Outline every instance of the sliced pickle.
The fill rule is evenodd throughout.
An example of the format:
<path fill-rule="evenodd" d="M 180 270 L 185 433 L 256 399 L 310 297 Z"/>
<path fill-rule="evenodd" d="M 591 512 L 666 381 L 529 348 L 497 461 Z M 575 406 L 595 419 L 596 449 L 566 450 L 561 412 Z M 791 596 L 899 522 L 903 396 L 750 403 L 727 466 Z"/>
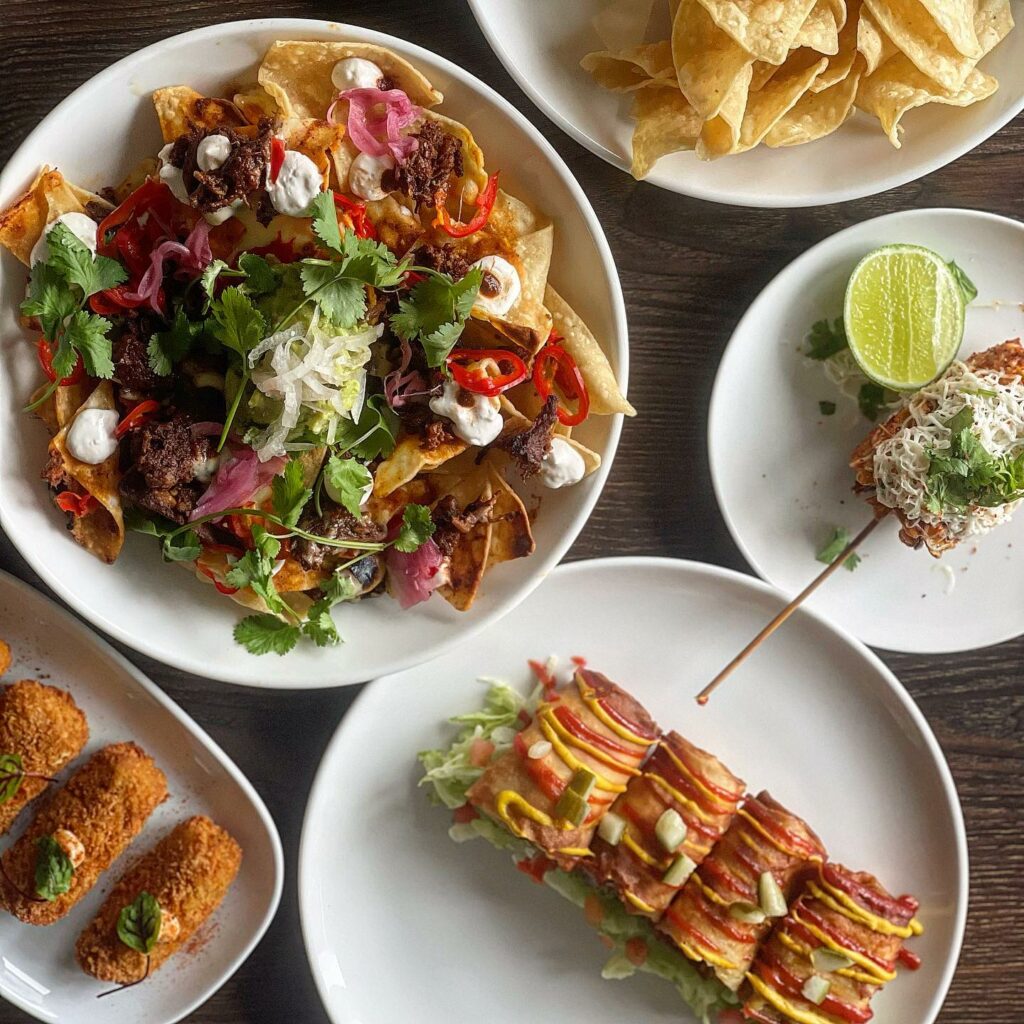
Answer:
<path fill-rule="evenodd" d="M 675 852 L 687 837 L 687 831 L 685 823 L 679 813 L 673 808 L 668 808 L 661 814 L 655 826 L 655 835 L 661 846 L 669 853 Z"/>
<path fill-rule="evenodd" d="M 812 952 L 811 959 L 814 969 L 827 973 L 847 968 L 853 965 L 852 959 L 827 947 L 819 947 Z"/>
<path fill-rule="evenodd" d="M 587 801 L 596 784 L 596 775 L 584 767 L 576 771 L 559 798 L 555 808 L 555 817 L 561 821 L 567 822 L 574 827 L 580 826 L 586 817 L 589 806 Z"/>
<path fill-rule="evenodd" d="M 758 884 L 759 904 L 761 908 L 768 917 L 782 917 L 786 915 L 788 909 L 785 897 L 778 883 L 770 871 L 765 871 L 760 875 Z"/>
<path fill-rule="evenodd" d="M 743 901 L 739 901 L 729 905 L 729 912 L 732 917 L 744 923 L 753 924 L 759 924 L 765 921 L 767 916 L 762 908 L 757 905 Z"/>
<path fill-rule="evenodd" d="M 817 975 L 812 975 L 804 984 L 800 992 L 807 1000 L 816 1005 L 820 1005 L 828 994 L 831 984 L 828 980 Z"/>
<path fill-rule="evenodd" d="M 662 883 L 678 888 L 682 886 L 696 869 L 697 865 L 687 854 L 679 854 L 662 876 Z"/>
<path fill-rule="evenodd" d="M 621 840 L 625 830 L 626 820 L 616 813 L 608 811 L 604 816 L 598 826 L 597 830 L 599 837 L 611 846 L 617 846 Z"/>

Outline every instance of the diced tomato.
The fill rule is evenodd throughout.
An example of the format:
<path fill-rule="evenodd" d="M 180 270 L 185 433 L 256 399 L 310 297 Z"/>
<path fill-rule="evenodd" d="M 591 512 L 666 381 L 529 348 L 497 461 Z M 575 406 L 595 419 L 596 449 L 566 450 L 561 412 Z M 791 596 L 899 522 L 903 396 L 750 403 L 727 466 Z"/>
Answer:
<path fill-rule="evenodd" d="M 488 763 L 495 750 L 495 744 L 489 740 L 478 738 L 471 743 L 469 753 L 469 759 L 471 764 L 475 767 L 485 767 Z"/>
<path fill-rule="evenodd" d="M 452 816 L 453 822 L 457 824 L 466 824 L 480 817 L 479 813 L 475 807 L 468 803 L 454 809 Z"/>
<path fill-rule="evenodd" d="M 634 936 L 627 940 L 625 944 L 625 954 L 628 960 L 635 966 L 639 967 L 643 965 L 647 958 L 648 954 L 648 946 L 644 939 L 638 936 Z"/>

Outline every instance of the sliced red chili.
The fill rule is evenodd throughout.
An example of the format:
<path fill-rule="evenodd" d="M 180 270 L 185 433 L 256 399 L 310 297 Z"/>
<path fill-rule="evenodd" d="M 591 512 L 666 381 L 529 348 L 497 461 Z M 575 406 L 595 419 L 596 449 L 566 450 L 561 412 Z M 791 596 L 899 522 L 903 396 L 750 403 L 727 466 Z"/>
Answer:
<path fill-rule="evenodd" d="M 165 221 L 169 218 L 174 198 L 166 184 L 155 179 L 147 179 L 101 222 L 97 230 L 98 250 L 103 255 L 116 256 L 116 252 L 111 251 L 112 245 L 111 233 L 116 231 L 131 220 L 136 220 L 143 214 L 149 212 L 154 213 L 157 218 Z"/>
<path fill-rule="evenodd" d="M 560 422 L 567 426 L 574 426 L 584 421 L 589 413 L 590 399 L 582 374 L 574 358 L 562 346 L 550 340 L 536 357 L 533 370 L 533 381 L 538 394 L 544 399 L 551 395 L 555 384 L 561 392 L 557 414 Z M 567 406 L 566 401 L 576 403 L 575 412 Z"/>
<path fill-rule="evenodd" d="M 452 350 L 446 361 L 453 379 L 465 390 L 489 397 L 495 397 L 526 379 L 530 372 L 524 360 L 510 350 L 502 349 L 460 349 Z M 475 364 L 487 359 L 494 360 L 502 371 L 496 376 L 491 376 Z"/>
<path fill-rule="evenodd" d="M 232 588 L 222 583 L 210 569 L 197 561 L 194 565 L 201 573 L 212 581 L 215 587 L 219 592 L 228 596 L 232 595 L 238 592 L 238 588 Z"/>
<path fill-rule="evenodd" d="M 159 403 L 154 400 L 144 400 L 132 408 L 122 419 L 115 429 L 115 436 L 119 438 L 142 425 L 152 417 L 159 408 Z"/>
<path fill-rule="evenodd" d="M 435 197 L 435 202 L 437 213 L 434 223 L 452 238 L 464 238 L 477 232 L 487 224 L 497 197 L 499 172 L 489 177 L 484 188 L 477 197 L 474 216 L 467 222 L 453 221 L 444 204 L 446 196 L 439 194 Z"/>
<path fill-rule="evenodd" d="M 404 275 L 402 281 L 403 286 L 411 288 L 425 280 L 426 280 L 426 275 L 415 271 L 407 271 Z"/>
<path fill-rule="evenodd" d="M 53 367 L 53 354 L 51 343 L 46 339 L 41 337 L 37 343 L 37 352 L 39 361 L 44 373 L 51 382 L 56 381 L 56 373 Z M 71 373 L 60 381 L 61 386 L 69 386 L 77 383 L 83 379 L 85 371 L 81 356 L 78 356 L 74 367 Z"/>
<path fill-rule="evenodd" d="M 63 511 L 77 518 L 87 515 L 96 510 L 100 506 L 97 500 L 91 493 L 80 494 L 70 491 L 63 491 L 54 498 L 55 504 Z"/>
<path fill-rule="evenodd" d="M 104 316 L 115 315 L 122 315 L 126 309 L 132 309 L 148 304 L 148 299 L 144 297 L 131 297 L 133 290 L 129 285 L 119 285 L 113 288 L 96 293 L 90 297 L 89 302 L 91 308 L 94 312 Z"/>
<path fill-rule="evenodd" d="M 335 205 L 345 212 L 352 223 L 352 228 L 358 238 L 369 239 L 377 239 L 377 232 L 375 226 L 369 218 L 365 204 L 355 201 L 336 191 L 333 193 Z"/>
<path fill-rule="evenodd" d="M 286 148 L 283 140 L 278 137 L 274 136 L 271 140 L 269 168 L 269 179 L 272 183 L 276 181 L 286 155 Z"/>
<path fill-rule="evenodd" d="M 280 263 L 291 263 L 296 261 L 300 258 L 300 254 L 291 240 L 285 240 L 279 232 L 272 241 L 262 246 L 257 246 L 246 250 L 247 252 L 262 256 L 273 255 Z"/>

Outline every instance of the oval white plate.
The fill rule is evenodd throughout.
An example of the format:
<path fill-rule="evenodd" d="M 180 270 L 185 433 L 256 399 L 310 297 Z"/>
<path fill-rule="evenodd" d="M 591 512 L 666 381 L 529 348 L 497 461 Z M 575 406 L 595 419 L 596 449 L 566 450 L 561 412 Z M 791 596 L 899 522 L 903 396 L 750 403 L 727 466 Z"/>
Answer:
<path fill-rule="evenodd" d="M 823 567 L 814 558 L 836 525 L 855 533 L 871 519 L 868 504 L 853 494 L 849 455 L 872 426 L 851 400 L 840 396 L 819 366 L 801 355 L 807 331 L 816 319 L 841 315 L 845 283 L 859 258 L 875 247 L 890 242 L 918 243 L 956 261 L 976 283 L 980 295 L 968 311 L 963 355 L 1024 334 L 1024 284 L 1024 226 L 1014 220 L 967 210 L 921 210 L 891 214 L 842 230 L 799 257 L 768 285 L 741 320 L 725 352 L 715 382 L 709 416 L 710 465 L 719 506 L 736 543 L 758 575 L 790 594 L 798 593 Z M 854 572 L 839 572 L 811 597 L 808 604 L 872 646 L 908 652 L 935 653 L 971 649 L 997 643 L 1024 632 L 1024 576 L 1014 570 L 1024 546 L 1024 515 L 1016 520 L 935 560 L 925 550 L 914 551 L 898 541 L 896 519 L 881 524 L 863 545 L 863 562 Z M 826 418 L 818 410 L 819 400 L 836 400 L 836 414 Z"/>
<path fill-rule="evenodd" d="M 326 752 L 311 793 L 300 846 L 299 899 L 307 951 L 321 996 L 334 1024 L 444 1024 L 475 1019 L 501 1024 L 561 1019 L 603 1024 L 642 1019 L 647 1024 L 689 1019 L 672 986 L 646 975 L 611 984 L 598 974 L 607 954 L 577 910 L 517 872 L 507 856 L 480 842 L 453 845 L 447 834 L 450 815 L 418 790 L 416 752 L 450 742 L 449 717 L 479 708 L 486 688 L 476 678 L 488 674 L 528 689 L 527 658 L 581 655 L 639 697 L 660 722 L 721 756 L 755 790 L 764 787 L 810 821 L 837 860 L 875 872 L 894 892 L 913 891 L 921 900 L 925 935 L 914 943 L 925 964 L 917 974 L 905 973 L 875 1001 L 877 1024 L 930 1024 L 942 1002 L 959 952 L 967 901 L 967 849 L 953 781 L 930 729 L 902 686 L 872 653 L 811 613 L 799 612 L 778 636 L 735 674 L 704 710 L 694 705 L 693 694 L 782 602 L 781 595 L 749 577 L 715 567 L 666 559 L 629 558 L 574 563 L 559 568 L 542 588 L 498 625 L 424 667 L 379 680 L 359 696 Z"/>
<path fill-rule="evenodd" d="M 906 131 L 902 150 L 893 149 L 875 119 L 859 113 L 828 138 L 793 149 L 771 150 L 765 147 L 710 163 L 699 161 L 693 153 L 677 153 L 661 159 L 646 180 L 670 191 L 725 204 L 758 207 L 798 207 L 843 202 L 882 192 L 929 174 L 979 145 L 1024 109 L 1024 32 L 1020 26 L 984 60 L 982 67 L 1000 81 L 997 94 L 965 110 L 935 105 L 910 112 L 904 120 Z M 629 172 L 633 123 L 628 116 L 632 100 L 601 89 L 578 65 L 585 53 L 606 48 L 592 26 L 594 16 L 607 5 L 607 0 L 575 0 L 571 3 L 546 3 L 535 0 L 469 0 L 470 7 L 496 55 L 531 100 L 557 125 L 598 157 Z M 667 6 L 658 0 L 654 17 L 657 28 L 649 38 L 669 38 Z"/>
<path fill-rule="evenodd" d="M 91 623 L 145 654 L 188 671 L 234 683 L 297 688 L 352 684 L 425 661 L 514 608 L 561 558 L 586 521 L 602 489 L 618 443 L 622 417 L 606 417 L 588 424 L 578 436 L 602 455 L 603 467 L 581 485 L 547 495 L 535 528 L 537 551 L 533 556 L 500 566 L 489 575 L 480 598 L 470 613 L 458 613 L 438 598 L 408 613 L 389 600 L 367 600 L 337 611 L 344 646 L 324 650 L 305 643 L 286 657 L 253 657 L 232 642 L 231 630 L 242 611 L 176 567 L 162 565 L 152 538 L 130 537 L 118 564 L 107 568 L 71 541 L 40 480 L 47 440 L 43 425 L 20 410 L 39 379 L 34 349 L 16 321 L 16 307 L 25 282 L 24 268 L 5 252 L 0 254 L 0 281 L 7 285 L 0 313 L 0 434 L 6 447 L 0 466 L 0 524 L 40 576 Z M 503 98 L 454 64 L 399 39 L 355 27 L 293 18 L 224 23 L 167 39 L 130 56 L 90 80 L 56 108 L 25 141 L 0 176 L 0 209 L 14 199 L 44 162 L 57 165 L 73 182 L 96 187 L 119 179 L 128 168 L 160 148 L 159 133 L 149 98 L 153 88 L 181 82 L 214 95 L 238 76 L 252 76 L 266 47 L 274 40 L 292 38 L 355 39 L 389 46 L 423 70 L 446 95 L 444 112 L 468 124 L 508 189 L 526 199 L 534 198 L 556 225 L 552 281 L 600 339 L 625 389 L 628 370 L 626 313 L 612 257 L 597 217 L 569 170 L 537 130 Z"/>
<path fill-rule="evenodd" d="M 65 611 L 13 576 L 0 572 L 0 637 L 10 643 L 15 659 L 4 682 L 33 677 L 69 690 L 87 717 L 91 736 L 81 758 L 110 743 L 133 739 L 152 755 L 167 777 L 170 797 L 152 816 L 134 844 L 66 918 L 49 928 L 22 925 L 6 914 L 0 916 L 0 995 L 39 1020 L 84 1024 L 106 1024 L 115 1017 L 120 1024 L 174 1024 L 211 997 L 245 961 L 272 921 L 281 896 L 284 868 L 280 839 L 270 814 L 253 787 L 213 740 L 136 668 Z M 125 868 L 175 824 L 195 814 L 205 814 L 229 831 L 244 849 L 241 871 L 224 901 L 199 934 L 204 937 L 198 953 L 180 953 L 143 984 L 97 1003 L 96 995 L 113 987 L 83 974 L 74 959 L 74 943 Z M 3 838 L 3 848 L 31 821 L 32 808 L 20 815 L 12 835 Z"/>

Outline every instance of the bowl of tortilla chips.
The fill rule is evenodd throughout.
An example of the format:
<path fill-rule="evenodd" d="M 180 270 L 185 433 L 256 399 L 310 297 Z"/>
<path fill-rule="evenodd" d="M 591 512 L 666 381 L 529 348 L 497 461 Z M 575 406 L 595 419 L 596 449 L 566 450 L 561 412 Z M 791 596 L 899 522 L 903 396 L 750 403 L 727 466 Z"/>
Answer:
<path fill-rule="evenodd" d="M 145 654 L 195 673 L 249 685 L 308 687 L 351 684 L 422 662 L 509 611 L 556 565 L 584 524 L 604 484 L 628 405 L 625 311 L 612 259 L 596 216 L 570 173 L 541 135 L 501 97 L 456 66 L 416 46 L 355 27 L 290 18 L 207 27 L 159 42 L 100 73 L 60 104 L 25 141 L 0 177 L 4 451 L 0 522 L 41 578 L 92 623 Z"/>
<path fill-rule="evenodd" d="M 593 152 L 643 180 L 680 193 L 724 203 L 766 207 L 797 207 L 845 201 L 884 191 L 928 174 L 976 147 L 1024 109 L 1024 36 L 1015 31 L 1012 0 L 663 0 L 584 0 L 565 10 L 518 0 L 469 0 L 494 49 L 522 87 L 551 118 Z"/>

